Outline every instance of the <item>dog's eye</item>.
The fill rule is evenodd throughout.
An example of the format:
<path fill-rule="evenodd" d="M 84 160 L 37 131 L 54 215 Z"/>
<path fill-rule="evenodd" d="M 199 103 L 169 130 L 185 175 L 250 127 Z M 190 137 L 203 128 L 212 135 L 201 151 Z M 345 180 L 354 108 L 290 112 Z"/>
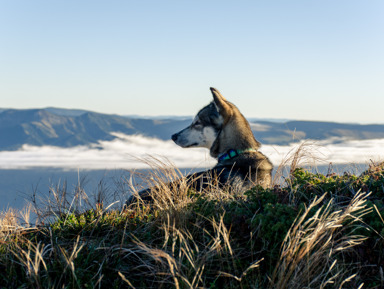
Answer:
<path fill-rule="evenodd" d="M 199 127 L 203 124 L 199 121 L 196 121 L 194 124 L 195 127 Z"/>

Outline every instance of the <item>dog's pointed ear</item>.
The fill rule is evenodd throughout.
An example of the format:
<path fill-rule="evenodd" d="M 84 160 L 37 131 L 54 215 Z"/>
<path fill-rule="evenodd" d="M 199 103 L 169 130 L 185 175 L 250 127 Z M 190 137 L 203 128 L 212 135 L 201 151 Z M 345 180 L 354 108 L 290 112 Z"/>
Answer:
<path fill-rule="evenodd" d="M 212 93 L 214 101 L 214 103 L 218 110 L 220 114 L 224 116 L 224 117 L 232 115 L 231 114 L 231 108 L 228 104 L 226 100 L 217 89 L 211 87 L 210 89 Z"/>

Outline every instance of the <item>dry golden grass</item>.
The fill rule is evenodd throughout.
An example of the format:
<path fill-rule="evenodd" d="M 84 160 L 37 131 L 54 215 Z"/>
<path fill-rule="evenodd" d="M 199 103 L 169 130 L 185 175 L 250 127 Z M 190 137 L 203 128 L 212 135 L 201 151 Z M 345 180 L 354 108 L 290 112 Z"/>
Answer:
<path fill-rule="evenodd" d="M 305 166 L 309 166 L 316 167 L 318 163 L 321 163 L 325 161 L 322 155 L 319 151 L 319 146 L 317 146 L 315 142 L 311 141 L 303 141 L 296 147 L 290 150 L 285 157 L 283 157 L 279 165 L 275 169 L 275 171 L 272 182 L 272 185 L 281 185 L 287 182 L 292 174 L 297 168 Z"/>
<path fill-rule="evenodd" d="M 367 239 L 363 236 L 357 235 L 345 235 L 345 228 L 349 228 L 354 222 L 361 221 L 362 217 L 372 211 L 370 208 L 366 208 L 365 202 L 368 194 L 358 193 L 344 209 L 335 211 L 332 209 L 333 203 L 332 199 L 325 205 L 318 209 L 312 217 L 307 218 L 312 209 L 313 209 L 323 201 L 325 194 L 318 199 L 314 199 L 301 215 L 296 220 L 287 234 L 282 246 L 280 259 L 277 265 L 272 278 L 271 288 L 324 288 L 330 284 L 336 288 L 341 288 L 346 282 L 351 280 L 354 276 L 345 276 L 346 272 L 338 271 L 336 266 L 337 260 L 336 256 L 345 250 L 360 244 Z"/>

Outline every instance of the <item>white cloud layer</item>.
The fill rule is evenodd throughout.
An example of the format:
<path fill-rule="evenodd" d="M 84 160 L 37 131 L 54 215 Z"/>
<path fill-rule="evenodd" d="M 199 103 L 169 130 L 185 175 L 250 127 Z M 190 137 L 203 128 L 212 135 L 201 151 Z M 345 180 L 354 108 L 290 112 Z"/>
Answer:
<path fill-rule="evenodd" d="M 180 168 L 190 168 L 209 167 L 215 165 L 215 160 L 210 157 L 208 149 L 184 149 L 177 146 L 171 141 L 167 141 L 135 135 L 125 135 L 115 133 L 116 139 L 109 141 L 101 141 L 97 144 L 89 146 L 80 146 L 69 148 L 63 148 L 48 146 L 41 147 L 25 145 L 19 151 L 0 151 L 0 169 L 19 169 L 39 167 L 52 167 L 68 169 L 132 169 L 147 168 L 146 164 L 138 159 L 148 157 L 148 156 L 165 158 Z M 371 160 L 378 161 L 384 159 L 384 139 L 372 139 L 374 140 L 344 141 L 334 142 L 333 140 L 317 142 L 308 151 L 324 161 L 316 164 L 325 164 L 331 162 L 335 164 L 367 163 Z M 261 151 L 270 158 L 276 167 L 289 153 L 298 148 L 298 143 L 286 146 L 270 145 L 263 145 Z"/>

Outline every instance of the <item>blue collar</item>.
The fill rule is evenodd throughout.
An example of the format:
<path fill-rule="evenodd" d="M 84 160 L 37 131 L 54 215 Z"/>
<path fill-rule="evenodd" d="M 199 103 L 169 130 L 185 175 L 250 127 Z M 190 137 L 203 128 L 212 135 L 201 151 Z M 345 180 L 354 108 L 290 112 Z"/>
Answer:
<path fill-rule="evenodd" d="M 249 152 L 257 152 L 257 150 L 252 148 L 247 148 L 249 149 L 239 150 L 229 149 L 228 151 L 224 153 L 219 155 L 218 157 L 218 161 L 219 163 L 224 161 L 229 160 L 238 156 L 244 153 Z"/>

